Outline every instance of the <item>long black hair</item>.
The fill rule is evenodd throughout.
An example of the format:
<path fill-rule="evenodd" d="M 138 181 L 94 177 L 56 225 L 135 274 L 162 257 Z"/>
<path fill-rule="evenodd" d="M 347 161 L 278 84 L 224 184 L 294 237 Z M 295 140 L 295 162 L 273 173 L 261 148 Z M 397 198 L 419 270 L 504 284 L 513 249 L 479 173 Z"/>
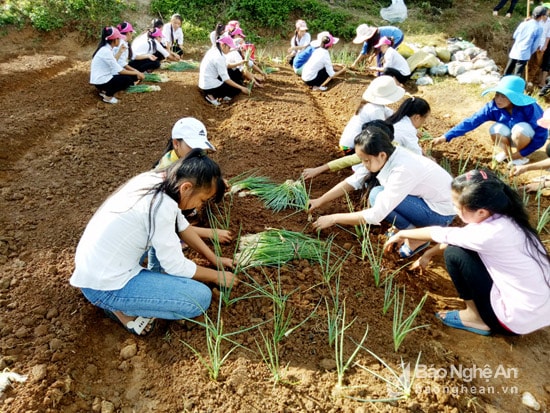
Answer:
<path fill-rule="evenodd" d="M 107 27 L 103 27 L 101 33 L 101 38 L 96 49 L 93 54 L 92 57 L 94 57 L 101 48 L 107 44 L 111 44 L 114 40 L 107 40 L 107 38 L 113 34 L 114 28 L 115 27 L 108 26 Z"/>
<path fill-rule="evenodd" d="M 530 223 L 528 214 L 519 194 L 501 180 L 491 171 L 484 169 L 475 169 L 457 177 L 452 181 L 451 188 L 458 196 L 458 204 L 470 211 L 484 209 L 493 214 L 498 214 L 509 217 L 515 222 L 525 235 L 527 252 L 540 266 L 545 276 L 546 282 L 550 285 L 549 273 L 550 263 L 550 258 L 536 231 Z"/>
<path fill-rule="evenodd" d="M 368 155 L 376 156 L 383 152 L 387 154 L 388 160 L 395 150 L 395 148 L 392 143 L 393 137 L 393 126 L 390 127 L 385 121 L 380 121 L 386 123 L 386 125 L 369 123 L 363 129 L 361 133 L 354 138 L 354 143 L 356 147 L 358 146 L 361 151 Z M 365 177 L 363 197 L 367 197 L 372 189 L 379 184 L 377 177 L 379 171 L 373 173 L 371 172 Z M 391 134 L 387 132 L 391 129 Z"/>
<path fill-rule="evenodd" d="M 227 188 L 223 179 L 220 167 L 217 163 L 207 156 L 205 151 L 196 148 L 191 150 L 185 158 L 180 159 L 162 171 L 164 178 L 160 183 L 147 190 L 145 194 L 153 194 L 150 204 L 148 218 L 150 228 L 147 243 L 148 245 L 153 236 L 155 230 L 154 225 L 154 217 L 162 201 L 161 194 L 165 194 L 179 204 L 181 200 L 180 187 L 185 182 L 189 182 L 193 183 L 193 193 L 215 189 L 215 193 L 213 198 L 214 202 L 218 202 L 222 199 Z"/>
<path fill-rule="evenodd" d="M 405 101 L 404 100 L 395 112 L 385 120 L 391 124 L 395 124 L 405 117 L 405 116 L 410 117 L 414 115 L 426 116 L 430 111 L 430 105 L 425 99 L 418 97 L 408 97 Z"/>

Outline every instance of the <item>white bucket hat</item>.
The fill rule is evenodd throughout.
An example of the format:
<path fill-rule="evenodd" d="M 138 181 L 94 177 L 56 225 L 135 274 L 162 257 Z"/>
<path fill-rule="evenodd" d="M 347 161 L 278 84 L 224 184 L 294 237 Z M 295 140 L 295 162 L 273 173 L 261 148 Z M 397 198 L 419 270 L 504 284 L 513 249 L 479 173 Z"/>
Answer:
<path fill-rule="evenodd" d="M 322 31 L 324 32 L 320 32 L 317 36 L 317 39 L 313 41 L 310 43 L 312 47 L 317 48 L 321 46 L 324 37 L 328 37 L 329 41 L 325 46 L 325 48 L 327 48 L 334 45 L 334 44 L 338 43 L 339 39 L 340 38 L 334 37 L 327 31 Z"/>
<path fill-rule="evenodd" d="M 356 36 L 353 40 L 352 42 L 355 44 L 359 44 L 364 42 L 372 37 L 375 33 L 377 29 L 376 27 L 370 27 L 366 24 L 362 24 L 357 27 L 356 31 L 357 35 Z"/>
<path fill-rule="evenodd" d="M 385 105 L 395 103 L 403 97 L 405 93 L 404 89 L 396 84 L 395 80 L 390 76 L 380 76 L 373 80 L 362 95 L 362 99 L 373 104 Z"/>

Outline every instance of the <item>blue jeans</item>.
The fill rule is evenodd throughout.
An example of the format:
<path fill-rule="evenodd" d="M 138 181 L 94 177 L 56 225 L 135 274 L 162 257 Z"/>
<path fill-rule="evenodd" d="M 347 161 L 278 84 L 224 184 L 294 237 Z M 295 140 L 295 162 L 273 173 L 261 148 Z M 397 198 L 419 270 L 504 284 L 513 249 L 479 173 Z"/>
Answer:
<path fill-rule="evenodd" d="M 138 316 L 171 320 L 177 320 L 187 318 L 193 318 L 201 315 L 210 307 L 212 293 L 209 287 L 198 281 L 188 278 L 173 276 L 168 274 L 152 272 L 144 269 L 127 283 L 124 287 L 118 290 L 105 291 L 83 288 L 81 290 L 85 297 L 93 304 L 101 308 L 113 311 L 120 311 L 129 316 Z"/>
<path fill-rule="evenodd" d="M 423 199 L 409 194 L 395 209 L 388 214 L 384 220 L 399 229 L 405 229 L 414 227 L 439 226 L 449 226 L 455 215 L 444 216 L 437 213 L 430 209 L 430 208 Z M 385 188 L 381 186 L 377 186 L 372 189 L 369 195 L 369 201 L 371 206 L 375 205 L 376 199 L 380 192 Z"/>

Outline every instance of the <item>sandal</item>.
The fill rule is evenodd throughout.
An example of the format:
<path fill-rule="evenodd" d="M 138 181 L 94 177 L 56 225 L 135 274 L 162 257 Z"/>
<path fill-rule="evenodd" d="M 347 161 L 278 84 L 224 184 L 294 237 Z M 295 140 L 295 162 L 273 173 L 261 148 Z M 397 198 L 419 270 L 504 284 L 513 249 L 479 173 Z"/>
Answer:
<path fill-rule="evenodd" d="M 129 332 L 136 335 L 140 336 L 144 336 L 150 333 L 154 330 L 156 320 L 153 318 L 147 318 L 139 316 L 125 324 L 117 317 L 115 313 L 107 309 L 103 309 L 104 313 L 111 319 L 118 322 L 120 324 Z M 149 327 L 149 329 L 146 328 Z"/>
<path fill-rule="evenodd" d="M 457 329 L 468 331 L 478 335 L 487 336 L 491 335 L 491 330 L 484 330 L 472 327 L 465 326 L 460 318 L 459 311 L 457 310 L 452 311 L 448 311 L 444 316 L 440 313 L 435 314 L 436 318 L 441 321 L 445 325 Z"/>
<path fill-rule="evenodd" d="M 221 104 L 217 99 L 210 95 L 206 95 L 205 98 L 206 101 L 215 106 L 219 106 Z"/>
<path fill-rule="evenodd" d="M 423 244 L 422 244 L 414 250 L 411 250 L 410 246 L 404 242 L 402 246 L 401 246 L 399 250 L 399 254 L 401 258 L 409 258 L 429 247 L 430 243 L 429 241 Z"/>

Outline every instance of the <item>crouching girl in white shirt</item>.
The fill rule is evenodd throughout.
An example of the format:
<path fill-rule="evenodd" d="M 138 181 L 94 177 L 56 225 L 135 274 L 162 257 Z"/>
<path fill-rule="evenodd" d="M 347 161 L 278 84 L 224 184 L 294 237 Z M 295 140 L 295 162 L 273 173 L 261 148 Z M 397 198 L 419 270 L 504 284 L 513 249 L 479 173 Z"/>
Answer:
<path fill-rule="evenodd" d="M 198 266 L 183 255 L 179 237 L 192 248 L 202 242 L 194 231 L 188 231 L 189 225 L 181 211 L 200 207 L 211 198 L 223 196 L 222 176 L 219 166 L 199 149 L 194 149 L 183 159 L 178 160 L 167 169 L 158 172 L 152 171 L 141 174 L 131 179 L 105 201 L 89 222 L 78 245 L 75 256 L 75 269 L 70 281 L 71 285 L 80 288 L 85 297 L 93 304 L 104 309 L 109 316 L 116 319 L 129 331 L 138 335 L 151 329 L 151 322 L 156 318 L 172 320 L 197 317 L 207 310 L 211 301 L 211 290 L 204 282 L 230 286 L 238 281 L 232 272 Z M 150 247 L 154 247 L 164 273 L 150 271 L 140 266 L 140 258 Z M 232 263 L 232 259 L 219 257 L 219 268 Z"/>

